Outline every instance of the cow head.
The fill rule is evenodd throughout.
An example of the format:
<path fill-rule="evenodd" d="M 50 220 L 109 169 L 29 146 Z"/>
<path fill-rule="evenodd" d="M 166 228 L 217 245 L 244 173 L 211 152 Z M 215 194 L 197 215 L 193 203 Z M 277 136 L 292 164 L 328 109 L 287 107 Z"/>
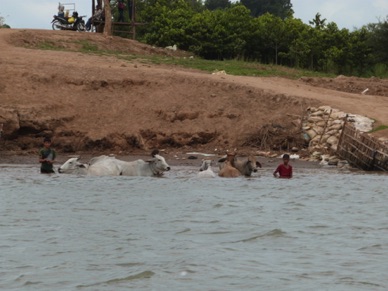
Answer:
<path fill-rule="evenodd" d="M 256 157 L 252 156 L 249 156 L 247 160 L 246 165 L 250 173 L 253 172 L 257 172 L 257 167 L 259 167 L 261 168 L 262 166 L 259 161 L 256 160 Z"/>
<path fill-rule="evenodd" d="M 157 154 L 155 154 L 152 159 L 147 161 L 149 163 L 153 173 L 158 176 L 163 174 L 163 172 L 171 170 L 170 169 L 170 167 L 165 160 L 164 157 L 161 156 Z"/>
<path fill-rule="evenodd" d="M 74 157 L 69 159 L 57 169 L 59 173 L 64 173 L 69 174 L 73 173 L 79 169 L 81 168 L 85 168 L 85 165 L 79 162 L 80 157 Z"/>
<path fill-rule="evenodd" d="M 203 159 L 199 171 L 204 171 L 206 170 L 211 166 L 212 160 L 207 159 Z"/>

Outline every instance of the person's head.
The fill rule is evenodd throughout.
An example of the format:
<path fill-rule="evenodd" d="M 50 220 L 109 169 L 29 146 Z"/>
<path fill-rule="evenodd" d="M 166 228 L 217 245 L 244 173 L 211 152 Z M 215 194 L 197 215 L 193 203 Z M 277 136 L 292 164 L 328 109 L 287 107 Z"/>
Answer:
<path fill-rule="evenodd" d="M 290 158 L 289 154 L 284 154 L 282 158 L 283 160 L 283 162 L 286 166 L 289 162 Z"/>
<path fill-rule="evenodd" d="M 43 141 L 43 143 L 46 148 L 50 147 L 51 143 L 51 139 L 49 137 L 45 137 Z"/>

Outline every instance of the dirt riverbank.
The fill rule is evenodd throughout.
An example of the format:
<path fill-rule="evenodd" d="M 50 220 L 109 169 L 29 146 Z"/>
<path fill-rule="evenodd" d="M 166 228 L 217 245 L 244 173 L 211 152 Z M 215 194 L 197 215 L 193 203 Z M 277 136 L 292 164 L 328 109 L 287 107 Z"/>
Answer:
<path fill-rule="evenodd" d="M 240 153 L 255 153 L 259 150 L 280 149 L 279 153 L 296 144 L 302 156 L 308 156 L 301 143 L 300 134 L 296 135 L 300 119 L 309 106 L 328 105 L 346 112 L 364 115 L 376 120 L 376 125 L 388 124 L 388 81 L 375 78 L 366 79 L 340 76 L 336 78 L 302 78 L 298 80 L 234 76 L 226 74 L 214 74 L 172 66 L 154 64 L 137 59 L 133 62 L 128 55 L 155 55 L 169 57 L 190 57 L 187 53 L 148 46 L 131 40 L 88 33 L 83 34 L 67 31 L 0 29 L 0 63 L 2 74 L 0 78 L 0 123 L 4 124 L 3 135 L 0 144 L 1 160 L 7 160 L 6 156 L 15 161 L 16 157 L 33 157 L 42 143 L 42 137 L 48 135 L 53 138 L 53 145 L 63 157 L 80 153 L 97 154 L 113 154 L 124 157 L 146 155 L 153 148 L 164 149 L 171 158 L 193 151 L 218 154 L 236 150 Z M 264 149 L 247 142 L 266 125 L 280 138 L 270 141 Z M 75 48 L 81 47 L 90 44 L 99 49 L 121 51 L 122 56 L 73 52 Z M 62 46 L 62 50 L 46 50 L 54 44 Z M 388 137 L 388 130 L 382 130 L 374 135 Z M 368 87 L 367 94 L 361 94 Z M 285 140 L 288 144 L 282 150 Z"/>

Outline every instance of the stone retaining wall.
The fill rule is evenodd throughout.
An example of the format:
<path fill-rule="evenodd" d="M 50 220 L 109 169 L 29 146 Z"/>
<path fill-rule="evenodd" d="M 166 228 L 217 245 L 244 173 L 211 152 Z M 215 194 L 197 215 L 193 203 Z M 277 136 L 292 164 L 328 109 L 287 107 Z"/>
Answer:
<path fill-rule="evenodd" d="M 340 136 L 345 120 L 349 123 L 353 123 L 354 127 L 361 132 L 367 132 L 373 129 L 374 120 L 363 116 L 344 112 L 330 107 L 331 106 L 322 106 L 317 108 L 313 107 L 308 108 L 306 116 L 303 121 L 303 132 L 305 140 L 309 143 L 310 160 L 315 160 L 322 161 L 323 164 L 329 164 L 334 165 L 338 164 L 339 160 L 335 155 L 337 148 Z"/>

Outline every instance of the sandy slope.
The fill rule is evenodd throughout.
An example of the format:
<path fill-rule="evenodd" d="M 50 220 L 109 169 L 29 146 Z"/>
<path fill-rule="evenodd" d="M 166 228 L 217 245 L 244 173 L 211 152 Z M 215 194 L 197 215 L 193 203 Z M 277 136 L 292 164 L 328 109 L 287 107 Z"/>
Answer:
<path fill-rule="evenodd" d="M 136 149 L 143 150 L 154 148 L 216 149 L 223 151 L 241 147 L 245 140 L 256 133 L 259 128 L 265 125 L 277 125 L 287 128 L 310 106 L 327 105 L 351 113 L 364 115 L 377 120 L 379 124 L 388 125 L 388 81 L 375 78 L 366 79 L 339 77 L 334 79 L 303 78 L 299 81 L 280 78 L 265 78 L 218 75 L 173 67 L 155 65 L 145 62 L 126 60 L 120 57 L 85 54 L 76 52 L 34 49 L 27 49 L 52 42 L 61 43 L 64 48 L 79 46 L 81 41 L 88 40 L 105 49 L 121 49 L 125 54 L 150 54 L 183 57 L 185 53 L 150 47 L 131 40 L 113 37 L 106 38 L 99 34 L 43 30 L 16 30 L 0 29 L 0 123 L 4 123 L 4 138 L 2 148 L 9 150 L 34 150 L 40 145 L 42 135 L 53 135 L 57 149 L 67 152 L 92 151 L 128 152 Z M 370 88 L 366 95 L 359 94 L 366 88 Z M 377 135 L 388 135 L 387 130 Z"/>

